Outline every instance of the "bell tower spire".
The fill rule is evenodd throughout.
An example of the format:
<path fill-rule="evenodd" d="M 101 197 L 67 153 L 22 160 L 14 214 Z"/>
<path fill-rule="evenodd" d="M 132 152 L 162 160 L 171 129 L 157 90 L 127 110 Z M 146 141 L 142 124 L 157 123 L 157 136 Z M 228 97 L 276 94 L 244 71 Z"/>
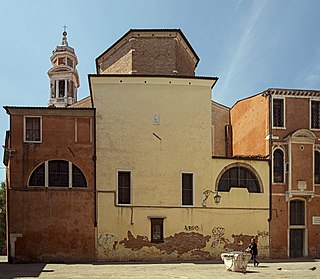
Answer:
<path fill-rule="evenodd" d="M 66 28 L 68 27 L 64 25 L 64 30 L 62 34 L 63 35 L 61 44 L 54 49 L 51 57 L 50 58 L 52 66 L 48 73 L 50 81 L 50 93 L 49 106 L 60 107 L 65 107 L 71 105 L 77 101 L 77 89 L 80 85 L 79 80 L 79 76 L 76 67 L 78 63 L 77 57 L 73 48 L 68 45 Z"/>

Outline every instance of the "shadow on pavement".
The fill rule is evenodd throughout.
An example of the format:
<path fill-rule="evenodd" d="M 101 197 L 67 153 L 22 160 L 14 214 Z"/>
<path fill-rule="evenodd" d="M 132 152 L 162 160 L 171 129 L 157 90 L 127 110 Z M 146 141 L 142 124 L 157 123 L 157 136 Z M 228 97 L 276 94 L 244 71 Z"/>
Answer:
<path fill-rule="evenodd" d="M 54 272 L 54 270 L 44 270 L 46 264 L 9 264 L 4 262 L 0 262 L 0 278 L 3 279 L 12 279 L 16 278 L 33 277 L 39 277 L 42 272 Z"/>

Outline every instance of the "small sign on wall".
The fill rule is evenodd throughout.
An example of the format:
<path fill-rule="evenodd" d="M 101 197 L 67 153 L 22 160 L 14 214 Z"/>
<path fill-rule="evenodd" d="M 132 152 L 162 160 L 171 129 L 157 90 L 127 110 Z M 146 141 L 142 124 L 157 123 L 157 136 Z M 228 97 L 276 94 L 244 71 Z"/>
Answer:
<path fill-rule="evenodd" d="M 320 225 L 320 216 L 313 216 L 312 219 L 312 224 L 315 225 Z"/>
<path fill-rule="evenodd" d="M 153 124 L 156 125 L 160 125 L 160 114 L 155 114 L 153 117 Z"/>

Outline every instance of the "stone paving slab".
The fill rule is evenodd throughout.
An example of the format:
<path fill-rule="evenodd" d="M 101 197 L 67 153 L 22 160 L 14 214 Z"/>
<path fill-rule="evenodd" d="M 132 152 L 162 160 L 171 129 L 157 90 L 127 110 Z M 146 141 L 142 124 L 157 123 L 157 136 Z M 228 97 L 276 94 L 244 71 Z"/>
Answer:
<path fill-rule="evenodd" d="M 220 277 L 229 279 L 234 278 L 275 278 L 279 279 L 288 278 L 295 278 L 299 279 L 306 278 L 320 278 L 320 262 L 316 261 L 290 262 L 262 262 L 258 267 L 254 267 L 250 262 L 247 267 L 247 271 L 245 274 L 226 270 L 223 263 L 213 263 L 209 262 L 203 263 L 161 263 L 157 264 L 135 263 L 112 263 L 72 264 L 9 264 L 0 260 L 0 279 L 37 278 L 50 278 L 54 279 L 75 278 L 89 278 L 98 279 L 102 278 L 115 279 L 137 279 L 141 278 L 156 279 L 164 278 L 167 279 L 199 279 L 218 278 Z M 316 270 L 309 270 L 315 266 Z"/>

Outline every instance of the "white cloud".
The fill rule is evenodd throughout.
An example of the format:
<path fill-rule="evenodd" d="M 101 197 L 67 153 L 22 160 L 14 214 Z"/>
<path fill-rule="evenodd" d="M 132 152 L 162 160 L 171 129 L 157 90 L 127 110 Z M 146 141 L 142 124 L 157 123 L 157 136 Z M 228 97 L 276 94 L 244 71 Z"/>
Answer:
<path fill-rule="evenodd" d="M 305 74 L 304 73 L 303 82 L 304 82 L 303 86 L 307 88 L 311 88 L 320 87 L 320 47 L 318 47 L 313 57 L 312 62 L 309 68 Z"/>
<path fill-rule="evenodd" d="M 263 11 L 267 3 L 267 0 L 260 1 L 253 1 L 248 16 L 247 14 L 248 19 L 244 27 L 241 31 L 240 39 L 236 45 L 232 48 L 230 48 L 229 52 L 234 52 L 229 54 L 232 57 L 230 63 L 226 66 L 227 70 L 225 73 L 225 77 L 220 81 L 221 85 L 219 92 L 216 97 L 218 98 L 226 93 L 223 92 L 228 91 L 228 87 L 238 87 L 237 82 L 235 82 L 235 78 L 242 72 L 246 64 L 248 64 L 250 59 L 252 50 L 255 44 L 256 38 L 259 30 L 257 25 L 259 20 L 262 16 Z M 235 9 L 238 10 L 243 1 L 239 0 Z"/>

